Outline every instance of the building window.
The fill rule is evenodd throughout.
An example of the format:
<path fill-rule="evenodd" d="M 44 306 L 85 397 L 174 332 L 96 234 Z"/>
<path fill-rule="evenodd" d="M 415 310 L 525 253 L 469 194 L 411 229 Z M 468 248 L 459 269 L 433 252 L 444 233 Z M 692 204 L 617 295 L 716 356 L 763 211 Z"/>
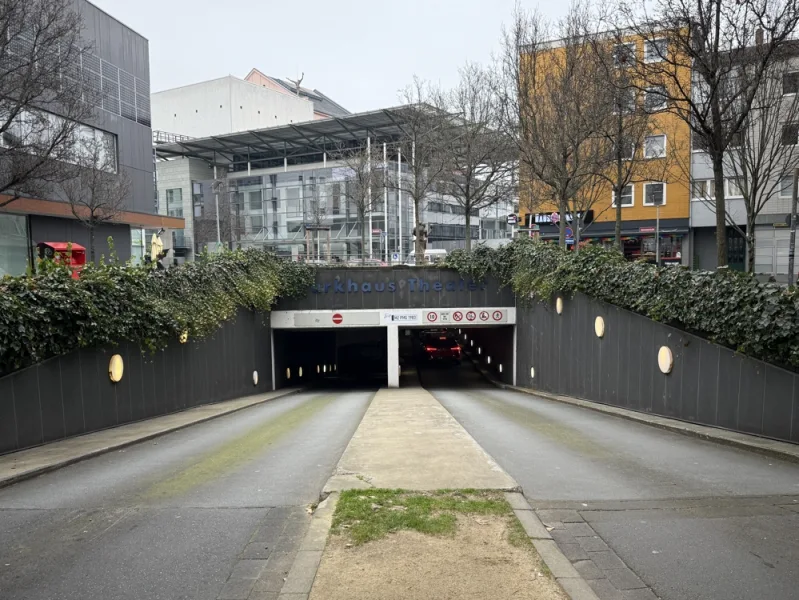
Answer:
<path fill-rule="evenodd" d="M 174 189 L 170 189 L 166 190 L 167 215 L 175 217 L 183 217 L 182 190 L 183 189 L 178 188 Z"/>
<path fill-rule="evenodd" d="M 625 43 L 616 45 L 613 52 L 614 64 L 618 68 L 629 66 L 635 62 L 636 45 L 633 41 L 628 43 Z"/>
<path fill-rule="evenodd" d="M 661 158 L 666 156 L 666 135 L 655 135 L 653 136 L 646 136 L 644 144 L 644 155 L 646 159 L 657 158 Z"/>
<path fill-rule="evenodd" d="M 636 104 L 636 90 L 632 88 L 624 89 L 616 91 L 616 105 L 614 108 L 614 114 L 619 114 L 620 111 L 623 114 L 630 114 L 635 112 Z"/>
<path fill-rule="evenodd" d="M 714 182 L 710 179 L 704 179 L 700 180 L 693 180 L 691 186 L 691 197 L 698 200 L 705 199 L 710 199 L 714 198 Z"/>
<path fill-rule="evenodd" d="M 656 112 L 667 108 L 667 96 L 665 86 L 656 86 L 645 89 L 644 104 L 646 112 Z"/>
<path fill-rule="evenodd" d="M 644 183 L 644 198 L 643 202 L 644 206 L 666 205 L 666 184 L 663 182 Z"/>
<path fill-rule="evenodd" d="M 662 38 L 661 39 L 657 39 L 645 41 L 644 48 L 644 60 L 649 63 L 660 62 L 667 58 L 667 40 Z"/>
<path fill-rule="evenodd" d="M 253 233 L 259 233 L 263 229 L 264 221 L 263 216 L 250 216 L 251 224 L 251 229 Z"/>
<path fill-rule="evenodd" d="M 793 176 L 787 176 L 780 179 L 780 198 L 792 198 L 793 186 Z"/>
<path fill-rule="evenodd" d="M 795 94 L 799 91 L 799 72 L 791 72 L 783 74 L 783 78 L 782 82 L 784 95 Z"/>
<path fill-rule="evenodd" d="M 262 194 L 262 190 L 258 190 L 249 192 L 249 206 L 251 211 L 260 212 L 263 210 Z"/>
<path fill-rule="evenodd" d="M 799 123 L 787 123 L 783 126 L 781 140 L 782 138 L 782 145 L 797 145 L 797 141 L 799 140 Z"/>
<path fill-rule="evenodd" d="M 16 276 L 25 274 L 28 264 L 28 251 L 27 222 L 25 216 L 5 214 L 0 214 L 0 278 L 6 275 Z"/>
<path fill-rule="evenodd" d="M 740 178 L 729 178 L 725 180 L 726 189 L 725 192 L 725 198 L 732 198 L 743 197 L 742 182 Z"/>
<path fill-rule="evenodd" d="M 620 142 L 621 147 L 621 151 L 620 155 L 622 160 L 632 160 L 635 155 L 635 143 L 627 139 L 622 139 Z M 614 142 L 612 159 L 617 159 L 617 150 L 618 144 Z"/>
<path fill-rule="evenodd" d="M 634 205 L 634 186 L 628 185 L 623 188 L 621 196 L 621 207 L 630 207 Z M 612 205 L 615 209 L 616 206 L 615 197 L 615 191 L 612 198 Z"/>

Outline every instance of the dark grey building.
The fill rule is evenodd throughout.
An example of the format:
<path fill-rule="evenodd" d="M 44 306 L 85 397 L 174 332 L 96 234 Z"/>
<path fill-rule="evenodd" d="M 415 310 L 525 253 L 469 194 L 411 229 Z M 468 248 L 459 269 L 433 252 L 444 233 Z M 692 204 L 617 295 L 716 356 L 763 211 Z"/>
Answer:
<path fill-rule="evenodd" d="M 126 174 L 131 184 L 124 210 L 114 222 L 104 225 L 96 234 L 96 255 L 108 254 L 107 237 L 113 237 L 116 252 L 122 260 L 143 253 L 143 230 L 161 227 L 182 227 L 182 220 L 157 215 L 155 202 L 150 100 L 149 46 L 148 40 L 96 6 L 85 0 L 74 0 L 74 6 L 83 19 L 84 27 L 82 37 L 91 47 L 91 52 L 83 53 L 78 67 L 85 82 L 99 93 L 99 99 L 92 119 L 84 124 L 88 130 L 109 140 L 113 137 L 119 172 Z M 71 217 L 70 208 L 56 197 L 40 199 L 23 198 L 8 205 L 0 214 L 0 275 L 22 273 L 34 256 L 35 246 L 40 242 L 69 242 L 88 245 L 88 230 Z"/>

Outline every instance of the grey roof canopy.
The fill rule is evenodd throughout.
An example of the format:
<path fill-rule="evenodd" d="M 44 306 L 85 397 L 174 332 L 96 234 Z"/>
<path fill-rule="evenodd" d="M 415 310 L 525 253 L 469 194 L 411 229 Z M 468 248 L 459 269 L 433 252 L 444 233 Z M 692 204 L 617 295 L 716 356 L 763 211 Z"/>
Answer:
<path fill-rule="evenodd" d="M 403 114 L 410 107 L 403 106 L 381 110 L 262 129 L 156 145 L 156 153 L 159 158 L 189 157 L 201 159 L 215 165 L 229 167 L 235 170 L 246 170 L 249 163 L 252 168 L 265 168 L 284 165 L 284 160 L 291 164 L 303 164 L 322 161 L 322 154 L 342 147 L 363 145 L 370 136 L 373 144 L 396 141 L 402 134 Z"/>

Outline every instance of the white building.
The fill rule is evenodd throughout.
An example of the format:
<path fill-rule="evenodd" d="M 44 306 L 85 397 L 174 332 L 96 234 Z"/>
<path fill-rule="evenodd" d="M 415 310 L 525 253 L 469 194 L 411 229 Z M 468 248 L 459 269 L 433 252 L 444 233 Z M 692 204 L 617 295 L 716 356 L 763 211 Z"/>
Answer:
<path fill-rule="evenodd" d="M 303 97 L 246 81 L 233 76 L 219 78 L 151 94 L 152 130 L 198 138 L 254 130 L 314 120 L 314 102 Z"/>

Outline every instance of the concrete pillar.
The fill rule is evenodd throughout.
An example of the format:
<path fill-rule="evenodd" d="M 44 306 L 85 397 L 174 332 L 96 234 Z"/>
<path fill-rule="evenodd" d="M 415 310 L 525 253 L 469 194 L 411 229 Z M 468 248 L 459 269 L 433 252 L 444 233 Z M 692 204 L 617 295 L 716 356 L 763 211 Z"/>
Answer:
<path fill-rule="evenodd" d="M 395 325 L 389 325 L 387 328 L 387 353 L 388 363 L 387 367 L 388 377 L 388 388 L 398 388 L 400 371 L 399 364 L 399 327 Z"/>

